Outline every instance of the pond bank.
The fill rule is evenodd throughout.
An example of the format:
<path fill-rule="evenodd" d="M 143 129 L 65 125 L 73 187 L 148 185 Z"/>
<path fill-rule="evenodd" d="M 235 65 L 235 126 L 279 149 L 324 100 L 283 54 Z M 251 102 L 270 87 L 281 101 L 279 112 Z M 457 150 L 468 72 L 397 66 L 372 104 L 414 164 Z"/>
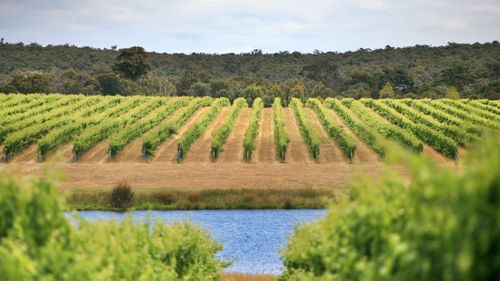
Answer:
<path fill-rule="evenodd" d="M 221 280 L 224 281 L 270 281 L 276 279 L 277 276 L 273 275 L 254 274 L 236 273 L 225 273 L 222 278 Z"/>
<path fill-rule="evenodd" d="M 126 208 L 137 210 L 200 210 L 209 209 L 216 210 L 239 209 L 321 209 L 336 201 L 341 191 L 340 189 L 303 189 L 299 190 L 275 189 L 218 189 L 199 191 L 163 189 L 139 189 L 133 188 L 133 198 Z M 110 200 L 111 191 L 107 190 L 74 190 L 65 193 L 67 203 L 70 210 L 119 210 L 119 208 L 113 208 Z"/>

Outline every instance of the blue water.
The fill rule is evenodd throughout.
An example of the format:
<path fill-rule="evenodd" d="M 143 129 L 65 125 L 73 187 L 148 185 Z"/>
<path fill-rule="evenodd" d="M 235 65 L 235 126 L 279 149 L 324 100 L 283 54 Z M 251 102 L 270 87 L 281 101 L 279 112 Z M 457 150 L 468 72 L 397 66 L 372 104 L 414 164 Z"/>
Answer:
<path fill-rule="evenodd" d="M 223 249 L 219 254 L 219 258 L 226 260 L 231 260 L 235 262 L 225 271 L 232 272 L 279 274 L 283 267 L 280 257 L 280 250 L 287 245 L 288 238 L 293 232 L 295 225 L 321 218 L 325 215 L 326 210 L 202 210 L 200 211 L 137 211 L 130 213 L 134 220 L 145 220 L 149 213 L 153 221 L 162 220 L 167 223 L 182 220 L 188 220 L 195 223 L 208 230 L 214 239 L 223 244 Z M 79 215 L 87 220 L 104 220 L 112 218 L 121 219 L 127 213 L 103 211 L 79 211 Z"/>

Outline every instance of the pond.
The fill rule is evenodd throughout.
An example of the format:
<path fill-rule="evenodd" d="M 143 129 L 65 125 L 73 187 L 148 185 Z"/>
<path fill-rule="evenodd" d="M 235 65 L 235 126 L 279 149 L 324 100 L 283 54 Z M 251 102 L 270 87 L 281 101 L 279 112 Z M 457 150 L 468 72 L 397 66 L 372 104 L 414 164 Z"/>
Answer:
<path fill-rule="evenodd" d="M 226 260 L 233 260 L 234 262 L 226 271 L 230 272 L 279 274 L 283 267 L 280 257 L 280 250 L 286 246 L 289 237 L 293 232 L 296 225 L 321 218 L 326 214 L 326 210 L 202 210 L 198 211 L 135 211 L 131 213 L 103 211 L 81 211 L 77 213 L 87 220 L 105 220 L 113 218 L 120 219 L 129 214 L 136 220 L 145 220 L 149 214 L 153 221 L 162 220 L 167 223 L 182 220 L 188 220 L 195 223 L 208 230 L 216 240 L 223 244 L 223 249 L 219 254 L 219 258 Z"/>

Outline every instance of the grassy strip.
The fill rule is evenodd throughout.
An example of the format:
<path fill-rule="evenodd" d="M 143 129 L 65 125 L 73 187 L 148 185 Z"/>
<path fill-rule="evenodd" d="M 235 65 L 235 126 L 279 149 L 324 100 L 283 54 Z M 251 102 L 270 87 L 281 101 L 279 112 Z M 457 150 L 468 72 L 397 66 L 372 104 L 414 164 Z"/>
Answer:
<path fill-rule="evenodd" d="M 259 132 L 260 123 L 261 115 L 263 107 L 263 102 L 261 98 L 256 98 L 253 103 L 252 110 L 250 117 L 249 124 L 246 131 L 243 144 L 244 150 L 244 158 L 248 163 L 251 159 L 252 151 L 256 148 L 255 144 L 255 140 Z"/>
<path fill-rule="evenodd" d="M 291 190 L 289 189 L 222 189 L 199 191 L 179 190 L 159 190 L 134 190 L 134 197 L 132 201 L 131 208 L 138 210 L 189 210 L 212 209 L 309 209 L 324 208 L 337 200 L 340 190 L 312 189 Z M 66 196 L 69 208 L 73 210 L 116 210 L 110 204 L 111 191 L 71 191 Z"/>
<path fill-rule="evenodd" d="M 234 127 L 236 119 L 237 119 L 243 108 L 249 106 L 244 98 L 237 98 L 233 103 L 233 104 L 226 119 L 222 125 L 212 134 L 211 155 L 212 159 L 217 159 L 219 154 L 219 153 L 223 151 L 223 147 L 226 141 Z"/>
<path fill-rule="evenodd" d="M 326 110 L 319 100 L 314 98 L 310 98 L 307 102 L 307 106 L 313 109 L 326 130 L 330 136 L 330 137 L 334 139 L 348 158 L 352 161 L 356 148 L 356 144 L 352 137 L 345 132 L 339 125 L 338 126 L 328 114 L 327 116 Z"/>
<path fill-rule="evenodd" d="M 283 111 L 280 97 L 275 99 L 272 106 L 273 110 L 274 133 L 274 137 L 275 141 L 277 155 L 280 161 L 285 161 L 286 154 L 288 146 L 290 140 L 288 135 L 284 127 L 284 122 Z"/>

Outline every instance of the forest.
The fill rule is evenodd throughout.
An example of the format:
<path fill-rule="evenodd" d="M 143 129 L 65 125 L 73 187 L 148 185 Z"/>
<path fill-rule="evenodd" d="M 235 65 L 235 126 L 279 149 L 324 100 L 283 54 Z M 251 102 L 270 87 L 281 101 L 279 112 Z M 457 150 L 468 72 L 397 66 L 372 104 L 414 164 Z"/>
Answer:
<path fill-rule="evenodd" d="M 312 97 L 323 99 L 328 97 L 371 98 L 477 98 L 500 99 L 500 45 L 498 41 L 469 44 L 449 43 L 445 46 L 434 47 L 425 45 L 400 48 L 388 46 L 382 49 L 362 49 L 340 53 L 315 51 L 311 53 L 289 52 L 265 53 L 257 49 L 247 53 L 210 54 L 200 53 L 187 54 L 146 52 L 142 47 L 119 49 L 115 46 L 103 49 L 68 45 L 52 45 L 42 46 L 36 43 L 8 43 L 0 40 L 0 93 L 51 93 L 97 95 L 123 95 L 198 96 L 227 97 L 231 102 L 240 96 L 246 98 L 249 103 L 260 96 L 266 107 L 271 106 L 275 97 L 280 97 L 287 105 L 293 97 L 304 101 Z"/>

